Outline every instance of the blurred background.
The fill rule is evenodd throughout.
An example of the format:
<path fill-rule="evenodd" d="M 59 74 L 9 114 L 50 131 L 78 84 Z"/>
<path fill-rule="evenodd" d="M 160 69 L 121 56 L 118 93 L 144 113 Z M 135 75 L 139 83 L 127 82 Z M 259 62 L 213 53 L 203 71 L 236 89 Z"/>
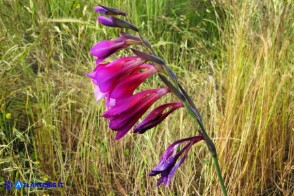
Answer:
<path fill-rule="evenodd" d="M 204 143 L 193 146 L 185 162 L 176 173 L 169 188 L 156 187 L 157 177 L 148 177 L 149 172 L 158 162 L 163 151 L 175 140 L 196 135 L 198 127 L 184 109 L 178 110 L 167 118 L 162 124 L 142 135 L 129 134 L 121 140 L 114 141 L 115 133 L 109 130 L 106 119 L 100 118 L 105 109 L 104 102 L 95 102 L 91 80 L 84 75 L 95 67 L 95 60 L 89 53 L 90 48 L 97 42 L 118 37 L 118 30 L 99 25 L 96 21 L 98 14 L 93 11 L 93 6 L 100 4 L 121 9 L 128 13 L 133 23 L 140 28 L 145 38 L 154 48 L 157 55 L 165 60 L 175 73 L 198 107 L 209 134 L 215 142 L 224 179 L 229 195 L 293 195 L 294 187 L 294 116 L 294 88 L 293 84 L 294 66 L 294 24 L 293 0 L 258 1 L 252 0 L 241 1 L 233 0 L 119 0 L 98 1 L 70 0 L 65 1 L 53 0 L 0 0 L 0 195 L 32 194 L 41 195 L 222 195 L 211 157 Z M 13 182 L 19 180 L 25 182 L 64 182 L 64 188 L 40 189 L 42 188 L 4 189 L 4 183 L 9 180 Z M 139 87 L 142 89 L 164 87 L 159 78 L 155 76 Z M 161 99 L 157 104 L 173 101 L 177 98 L 170 95 Z M 111 59 L 132 54 L 126 49 L 111 57 Z"/>

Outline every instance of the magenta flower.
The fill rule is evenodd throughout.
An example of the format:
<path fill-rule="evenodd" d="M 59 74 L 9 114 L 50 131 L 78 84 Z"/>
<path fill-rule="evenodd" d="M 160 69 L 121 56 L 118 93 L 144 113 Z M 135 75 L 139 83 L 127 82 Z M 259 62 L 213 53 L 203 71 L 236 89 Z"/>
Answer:
<path fill-rule="evenodd" d="M 100 42 L 96 44 L 91 48 L 90 53 L 94 56 L 98 57 L 96 64 L 98 64 L 108 57 L 114 53 L 131 45 L 135 45 L 142 44 L 140 41 L 140 38 L 139 38 L 135 36 L 131 37 L 130 35 L 126 34 L 122 34 L 122 37 L 117 38 L 112 40 L 105 40 Z"/>
<path fill-rule="evenodd" d="M 106 93 L 110 92 L 110 90 L 114 88 L 117 83 L 121 78 L 125 77 L 134 71 L 141 65 L 145 62 L 145 61 L 138 57 L 134 56 L 130 57 L 126 57 L 118 59 L 110 63 L 103 64 L 99 64 L 94 70 L 92 73 L 86 74 L 88 77 L 92 78 L 92 82 L 98 87 L 95 90 L 95 94 L 96 100 L 98 100 L 106 96 Z"/>
<path fill-rule="evenodd" d="M 160 106 L 156 108 L 148 114 L 146 118 L 140 123 L 138 124 L 134 130 L 135 133 L 139 133 L 141 134 L 154 127 L 161 123 L 168 115 L 177 109 L 184 106 L 183 105 L 182 102 L 176 102 L 172 103 L 168 103 Z M 168 111 L 164 111 L 167 109 L 168 109 Z"/>
<path fill-rule="evenodd" d="M 94 56 L 98 57 L 99 62 L 98 60 L 97 64 L 102 61 L 109 56 L 118 51 L 124 48 L 128 47 L 129 46 L 125 43 L 125 39 L 121 38 L 117 38 L 113 40 L 105 40 L 96 44 L 91 48 L 90 53 Z"/>
<path fill-rule="evenodd" d="M 156 73 L 158 71 L 151 65 L 143 64 L 138 67 L 134 72 L 121 78 L 107 94 L 106 104 L 108 108 L 112 107 L 118 103 L 125 101 L 126 98 L 130 97 L 138 86 L 149 77 Z M 148 69 L 145 71 L 140 72 L 143 69 Z"/>
<path fill-rule="evenodd" d="M 161 175 L 157 182 L 157 185 L 164 183 L 166 187 L 170 184 L 172 178 L 177 170 L 185 160 L 192 145 L 204 139 L 214 159 L 214 163 L 218 166 L 216 150 L 212 140 L 209 138 L 203 125 L 201 117 L 192 99 L 178 81 L 176 76 L 165 62 L 155 54 L 151 44 L 144 40 L 143 35 L 135 25 L 128 21 L 112 16 L 117 15 L 127 16 L 126 12 L 117 9 L 103 6 L 97 6 L 93 8 L 98 13 L 110 16 L 111 17 L 99 16 L 97 21 L 106 26 L 130 29 L 138 33 L 139 37 L 122 32 L 120 33 L 121 37 L 111 40 L 107 40 L 97 43 L 91 48 L 90 53 L 97 58 L 96 63 L 96 67 L 93 72 L 85 75 L 91 78 L 95 86 L 94 93 L 97 101 L 106 97 L 106 105 L 108 109 L 102 116 L 109 120 L 109 128 L 117 132 L 115 140 L 119 140 L 128 133 L 128 132 L 152 105 L 159 99 L 167 93 L 171 92 L 178 97 L 181 102 L 176 102 L 164 104 L 159 106 L 150 112 L 143 121 L 134 128 L 134 133 L 143 133 L 159 124 L 171 113 L 184 105 L 189 112 L 197 121 L 200 127 L 199 131 L 201 135 L 179 140 L 171 144 L 163 154 L 157 166 L 150 172 L 149 176 Z M 134 94 L 139 85 L 155 73 L 168 88 L 163 88 L 147 90 Z M 136 56 L 126 57 L 120 58 L 108 63 L 100 63 L 112 54 L 131 45 L 140 45 L 145 48 L 144 53 L 131 47 L 131 49 Z M 224 195 L 227 195 L 221 177 L 220 179 Z M 154 63 L 154 65 L 143 64 L 148 61 Z M 218 169 L 218 174 L 220 177 L 220 170 Z"/>
<path fill-rule="evenodd" d="M 138 86 L 149 77 L 158 71 L 151 65 L 144 64 L 139 66 L 137 71 L 135 71 L 131 74 L 124 77 L 122 77 L 122 79 L 117 82 L 113 89 L 110 90 L 107 95 L 106 104 L 108 108 L 112 107 L 118 103 L 125 101 L 126 98 L 130 97 Z M 141 69 L 147 69 L 147 71 L 140 72 Z"/>
<path fill-rule="evenodd" d="M 157 182 L 157 186 L 161 184 L 162 183 L 164 183 L 166 187 L 168 186 L 170 182 L 176 171 L 184 161 L 187 156 L 187 154 L 190 149 L 192 145 L 204 139 L 203 136 L 199 135 L 200 136 L 196 136 L 179 140 L 170 145 L 163 154 L 160 161 L 156 167 L 152 169 L 151 174 L 150 172 L 149 176 L 154 176 L 158 174 L 162 174 L 161 175 Z M 178 150 L 178 147 L 186 142 L 186 145 L 180 150 Z M 177 161 L 180 156 L 182 156 L 182 157 L 177 163 Z"/>
<path fill-rule="evenodd" d="M 133 126 L 145 112 L 149 109 L 151 105 L 155 102 L 161 97 L 171 91 L 166 88 L 161 88 L 159 89 L 145 90 L 134 95 L 126 99 L 122 102 L 117 103 L 117 104 L 106 111 L 102 116 L 110 120 L 109 127 L 114 130 L 118 132 L 115 139 L 117 140 L 123 137 Z"/>
<path fill-rule="evenodd" d="M 138 70 L 135 71 L 131 74 L 127 76 L 122 78 L 117 84 L 109 93 L 109 97 L 115 99 L 120 99 L 131 96 L 136 88 L 144 81 L 149 77 L 156 73 L 158 71 L 151 65 L 143 64 L 138 67 Z M 146 71 L 140 72 L 143 69 L 147 69 Z"/>

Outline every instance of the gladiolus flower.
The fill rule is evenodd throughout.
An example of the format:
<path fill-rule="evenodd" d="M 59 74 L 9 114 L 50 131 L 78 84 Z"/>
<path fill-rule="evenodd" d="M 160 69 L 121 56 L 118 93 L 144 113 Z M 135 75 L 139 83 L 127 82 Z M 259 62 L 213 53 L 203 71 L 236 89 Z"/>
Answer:
<path fill-rule="evenodd" d="M 177 109 L 184 106 L 183 105 L 181 102 L 175 102 L 173 103 L 168 103 L 160 106 L 151 111 L 147 116 L 142 122 L 138 124 L 134 130 L 135 133 L 139 133 L 141 134 L 154 127 L 161 123 L 168 115 Z M 165 112 L 165 111 L 168 107 L 168 111 Z"/>
<path fill-rule="evenodd" d="M 133 126 L 138 120 L 150 107 L 154 103 L 161 97 L 171 91 L 166 88 L 161 88 L 157 89 L 147 90 L 143 91 L 131 96 L 131 97 L 127 98 L 123 101 L 118 103 L 114 106 L 107 110 L 102 116 L 110 120 L 109 127 L 114 130 L 118 132 L 115 139 L 117 140 L 123 137 Z"/>
<path fill-rule="evenodd" d="M 126 76 L 136 70 L 140 65 L 144 63 L 144 62 L 145 61 L 138 57 L 134 56 L 132 57 L 126 57 L 118 59 L 110 63 L 103 64 L 99 64 L 94 70 L 92 73 L 86 74 L 88 77 L 92 78 L 92 82 L 96 85 L 97 85 L 98 89 L 95 90 L 95 96 L 97 100 L 98 100 L 104 97 L 110 90 L 114 88 L 116 84 L 121 78 Z"/>
<path fill-rule="evenodd" d="M 170 182 L 176 171 L 184 161 L 186 159 L 188 151 L 189 151 L 192 145 L 202 140 L 204 140 L 203 136 L 199 135 L 200 136 L 196 136 L 179 140 L 170 145 L 163 154 L 160 161 L 157 166 L 153 169 L 149 175 L 150 176 L 154 176 L 158 174 L 162 174 L 161 175 L 157 182 L 157 186 L 161 184 L 162 183 L 164 183 L 166 187 L 168 186 Z M 187 143 L 182 149 L 178 151 L 178 147 L 183 143 Z M 177 161 L 180 156 L 182 156 L 182 157 L 177 163 Z"/>
<path fill-rule="evenodd" d="M 105 40 L 101 42 L 98 43 L 91 48 L 90 53 L 94 56 L 98 57 L 98 60 L 100 60 L 96 62 L 97 64 L 99 63 L 109 56 L 118 51 L 129 46 L 129 45 L 125 43 L 125 39 L 123 38 L 117 38 L 113 40 Z"/>
<path fill-rule="evenodd" d="M 122 77 L 122 79 L 117 82 L 113 89 L 110 90 L 107 94 L 106 105 L 108 108 L 113 107 L 116 103 L 121 102 L 123 102 L 126 98 L 131 96 L 137 87 L 149 77 L 158 71 L 151 65 L 143 64 L 138 67 L 134 72 L 124 77 Z M 141 69 L 148 69 L 145 71 L 141 72 L 140 73 Z"/>
<path fill-rule="evenodd" d="M 122 37 L 117 38 L 112 40 L 105 40 L 100 42 L 96 44 L 91 48 L 90 53 L 94 56 L 98 57 L 98 61 L 95 63 L 98 64 L 108 57 L 114 53 L 131 45 L 137 45 L 142 44 L 139 37 L 134 36 L 132 37 L 127 34 L 123 34 Z"/>
<path fill-rule="evenodd" d="M 138 86 L 149 77 L 158 71 L 152 66 L 154 65 L 143 64 L 138 67 L 134 72 L 126 76 L 121 78 L 114 86 L 114 88 L 110 90 L 107 94 L 107 98 L 106 102 L 107 108 L 112 107 L 119 102 L 123 102 L 127 97 L 130 97 Z M 140 72 L 143 69 L 147 69 L 146 71 Z"/>
<path fill-rule="evenodd" d="M 147 70 L 142 72 L 138 71 L 135 71 L 134 73 L 127 76 L 121 79 L 114 88 L 110 91 L 109 96 L 111 98 L 116 99 L 123 98 L 131 96 L 136 88 L 144 81 L 149 77 L 158 71 L 151 65 L 143 64 L 138 67 L 139 70 L 143 69 L 147 69 Z"/>
<path fill-rule="evenodd" d="M 98 57 L 98 61 L 96 62 L 97 64 L 99 63 L 114 53 L 120 50 L 129 46 L 130 44 L 127 43 L 127 39 L 122 37 L 120 37 L 113 40 L 105 40 L 100 42 L 96 44 L 91 48 L 90 53 L 94 56 Z"/>

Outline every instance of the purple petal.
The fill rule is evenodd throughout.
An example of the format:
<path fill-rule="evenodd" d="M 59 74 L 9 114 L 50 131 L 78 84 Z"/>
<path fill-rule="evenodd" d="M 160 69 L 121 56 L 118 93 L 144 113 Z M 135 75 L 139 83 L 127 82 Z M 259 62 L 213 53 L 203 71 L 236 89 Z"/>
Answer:
<path fill-rule="evenodd" d="M 109 93 L 110 90 L 113 89 L 118 81 L 127 76 L 135 70 L 142 64 L 144 63 L 144 60 L 143 60 L 138 57 L 125 57 L 116 60 L 110 63 L 103 64 L 99 64 L 94 70 L 92 73 L 86 74 L 88 77 L 92 78 L 93 83 L 98 86 L 99 86 L 100 91 L 103 93 Z"/>
<path fill-rule="evenodd" d="M 131 104 L 127 105 L 128 102 L 126 101 L 123 108 L 120 106 L 115 106 L 109 109 L 110 111 L 111 109 L 112 113 L 111 117 L 109 112 L 108 111 L 102 116 L 110 119 L 110 125 L 109 123 L 110 128 L 115 129 L 119 129 L 129 122 L 132 119 L 136 119 L 136 121 L 145 113 L 152 104 L 165 94 L 169 92 L 167 89 L 157 89 L 158 91 L 153 92 L 153 93 L 148 93 L 150 90 L 147 91 L 148 94 L 142 95 L 144 96 L 138 96 L 133 99 L 129 99 Z M 115 111 L 116 109 L 116 113 L 114 112 L 112 112 Z"/>
<path fill-rule="evenodd" d="M 147 90 L 136 94 L 128 98 L 119 104 L 115 105 L 105 112 L 102 116 L 109 119 L 110 120 L 109 127 L 114 130 L 118 131 L 116 138 L 117 139 L 119 139 L 125 135 L 132 127 L 138 120 L 149 108 L 152 104 L 165 94 L 171 91 L 168 90 L 170 89 L 153 89 L 151 90 Z"/>
<path fill-rule="evenodd" d="M 151 94 L 157 91 L 157 89 L 154 89 L 150 90 L 146 90 L 138 93 L 130 97 L 125 100 L 121 104 L 117 104 L 113 107 L 106 111 L 103 115 L 103 117 L 110 118 L 114 116 L 122 114 L 124 112 L 131 111 L 138 102 L 143 98 L 149 94 Z"/>
<path fill-rule="evenodd" d="M 100 23 L 106 26 L 113 27 L 120 27 L 118 26 L 114 23 L 114 22 L 112 17 L 108 18 L 110 17 L 101 16 L 100 15 L 97 19 L 99 23 Z"/>
<path fill-rule="evenodd" d="M 127 111 L 127 113 L 121 113 L 121 114 L 111 118 L 110 121 L 109 127 L 114 130 L 123 128 L 130 120 L 135 119 L 136 119 L 134 123 L 138 122 L 137 121 L 148 109 L 160 96 L 156 96 L 155 94 L 152 94 L 150 95 L 140 99 L 138 103 L 135 105 L 133 110 L 131 111 Z"/>
<path fill-rule="evenodd" d="M 94 6 L 93 8 L 95 12 L 102 14 L 106 14 L 109 13 L 107 10 L 100 6 Z"/>
<path fill-rule="evenodd" d="M 149 77 L 155 73 L 156 73 L 156 68 L 155 70 L 151 64 L 148 71 L 136 73 L 135 74 L 127 76 L 120 80 L 114 88 L 110 91 L 109 96 L 110 97 L 115 99 L 128 97 L 132 95 L 135 89 L 144 81 Z M 146 67 L 146 66 L 147 65 L 143 66 Z M 140 65 L 139 69 L 141 67 Z"/>
<path fill-rule="evenodd" d="M 168 103 L 160 106 L 156 108 L 148 114 L 146 118 L 139 124 L 138 124 L 134 130 L 135 133 L 139 133 L 141 134 L 150 129 L 156 126 L 162 122 L 168 115 L 177 109 L 183 106 L 184 105 L 180 102 L 176 102 L 172 103 Z M 168 107 L 170 109 L 164 113 L 164 112 Z"/>
<path fill-rule="evenodd" d="M 177 162 L 172 168 L 169 172 L 169 173 L 164 183 L 165 184 L 165 188 L 166 186 L 167 188 L 170 183 L 171 179 L 175 174 L 176 171 L 184 161 L 186 159 L 187 155 L 188 152 L 191 146 L 186 150 L 186 151 L 184 155 L 180 160 L 180 161 Z"/>
<path fill-rule="evenodd" d="M 163 154 L 160 161 L 157 166 L 153 169 L 149 175 L 152 176 L 159 174 L 162 174 L 157 183 L 157 185 L 159 185 L 164 182 L 165 186 L 168 186 L 170 182 L 172 177 L 174 176 L 175 172 L 183 162 L 185 160 L 186 156 L 192 145 L 204 139 L 203 136 L 199 135 L 200 136 L 196 136 L 188 138 L 187 138 L 177 141 L 170 145 L 167 149 Z M 177 150 L 178 146 L 184 142 L 188 142 L 178 153 Z M 177 159 L 181 156 L 182 156 L 181 160 L 177 162 Z"/>
<path fill-rule="evenodd" d="M 99 87 L 96 86 L 94 90 L 94 96 L 95 94 L 96 101 L 98 101 L 102 99 L 106 96 L 106 93 L 102 93 L 99 88 Z"/>
<path fill-rule="evenodd" d="M 140 40 L 136 40 L 122 36 L 122 37 L 117 38 L 112 40 L 105 40 L 100 42 L 96 44 L 91 48 L 90 53 L 94 56 L 98 57 L 98 59 L 96 62 L 97 66 L 98 65 L 105 59 L 114 53 L 131 45 L 137 45 L 142 44 Z"/>
<path fill-rule="evenodd" d="M 156 175 L 162 172 L 170 167 L 175 162 L 178 157 L 176 153 L 176 151 L 178 147 L 181 142 L 175 142 L 169 146 L 163 154 L 158 164 L 155 168 L 154 167 L 149 175 L 152 176 Z"/>
<path fill-rule="evenodd" d="M 94 56 L 98 57 L 99 58 L 106 58 L 116 52 L 122 49 L 127 47 L 128 45 L 125 44 L 125 39 L 121 38 L 116 38 L 118 39 L 110 40 L 105 40 L 100 42 L 96 44 L 91 48 L 90 53 Z"/>

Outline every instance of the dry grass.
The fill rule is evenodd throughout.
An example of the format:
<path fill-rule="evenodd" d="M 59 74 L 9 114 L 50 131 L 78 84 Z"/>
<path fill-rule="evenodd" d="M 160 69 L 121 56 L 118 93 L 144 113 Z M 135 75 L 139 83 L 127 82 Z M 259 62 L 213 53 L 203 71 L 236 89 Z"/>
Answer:
<path fill-rule="evenodd" d="M 157 163 L 163 150 L 175 140 L 197 134 L 197 127 L 184 109 L 179 110 L 173 114 L 159 126 L 143 135 L 129 134 L 120 141 L 114 141 L 114 134 L 108 128 L 107 121 L 100 116 L 105 109 L 104 104 L 95 102 L 90 81 L 83 75 L 94 68 L 94 60 L 88 52 L 93 44 L 104 39 L 110 39 L 117 36 L 116 30 L 102 27 L 96 24 L 92 7 L 100 2 L 92 1 L 85 5 L 82 1 L 5 1 L 0 2 L 0 59 L 0 110 L 0 194 L 19 194 L 94 195 L 221 195 L 211 157 L 203 143 L 193 147 L 188 158 L 178 171 L 169 188 L 155 187 L 156 178 L 148 177 L 148 173 Z M 143 29 L 146 38 L 153 44 L 157 54 L 166 60 L 179 77 L 180 81 L 193 98 L 201 113 L 206 127 L 216 144 L 223 175 L 230 195 L 293 195 L 294 187 L 294 136 L 293 100 L 294 92 L 293 80 L 294 70 L 293 5 L 291 1 L 256 2 L 252 0 L 240 2 L 222 0 L 212 3 L 205 1 L 172 1 L 153 0 L 147 2 L 147 10 L 141 1 L 110 1 L 107 5 L 120 8 L 131 14 L 134 23 Z M 40 189 L 4 190 L 3 185 L 5 180 L 30 182 L 39 181 L 65 182 L 65 187 L 57 189 Z M 156 76 L 140 87 L 144 89 L 164 86 Z M 170 95 L 162 99 L 157 104 L 177 99 Z"/>

